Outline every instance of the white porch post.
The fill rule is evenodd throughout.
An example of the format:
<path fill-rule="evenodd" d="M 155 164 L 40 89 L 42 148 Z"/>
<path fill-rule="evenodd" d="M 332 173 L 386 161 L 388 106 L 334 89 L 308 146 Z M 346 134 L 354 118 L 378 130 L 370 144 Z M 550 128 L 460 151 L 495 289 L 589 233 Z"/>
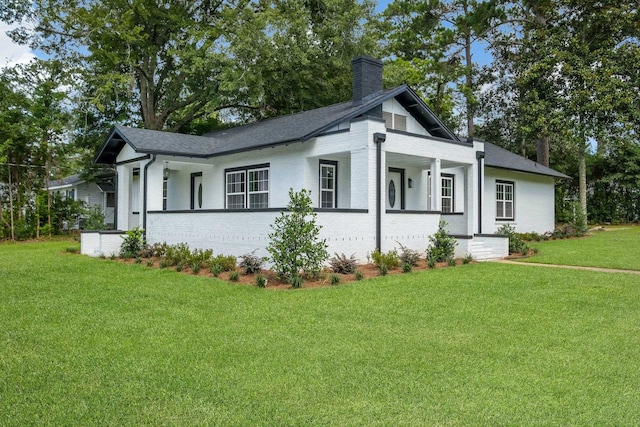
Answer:
<path fill-rule="evenodd" d="M 117 199 L 117 225 L 119 230 L 129 230 L 129 212 L 131 211 L 130 200 L 130 184 L 132 169 L 126 166 L 117 166 L 117 187 L 118 191 L 116 195 Z"/>
<path fill-rule="evenodd" d="M 476 203 L 476 195 L 478 190 L 477 179 L 477 168 L 472 164 L 465 167 L 465 203 L 464 210 L 466 218 L 466 233 L 471 235 L 474 234 L 474 230 L 477 216 Z"/>
<path fill-rule="evenodd" d="M 370 178 L 369 173 L 369 150 L 366 148 L 350 151 L 350 160 L 351 164 L 350 177 L 351 184 L 350 193 L 350 208 L 355 209 L 370 209 L 369 202 L 370 204 L 370 196 L 368 191 L 363 191 L 363 189 L 371 188 L 369 181 Z"/>
<path fill-rule="evenodd" d="M 442 211 L 442 203 L 441 196 L 442 192 L 441 187 L 442 184 L 441 179 L 441 159 L 433 159 L 431 163 L 431 188 L 432 192 L 431 197 L 431 207 L 430 207 L 432 211 Z"/>

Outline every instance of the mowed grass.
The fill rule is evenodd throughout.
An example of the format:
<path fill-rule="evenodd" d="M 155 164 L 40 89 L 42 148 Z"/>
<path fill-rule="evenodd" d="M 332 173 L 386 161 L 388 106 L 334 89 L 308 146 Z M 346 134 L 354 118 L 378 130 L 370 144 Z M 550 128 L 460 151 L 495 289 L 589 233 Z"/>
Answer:
<path fill-rule="evenodd" d="M 0 425 L 217 425 L 224 426 L 407 425 L 640 425 L 640 276 L 548 269 L 486 263 L 405 274 L 319 289 L 272 291 L 162 270 L 61 253 L 70 243 L 0 244 Z"/>
<path fill-rule="evenodd" d="M 640 226 L 613 227 L 607 227 L 607 231 L 595 231 L 586 237 L 578 239 L 554 240 L 530 243 L 530 246 L 538 249 L 538 254 L 522 261 L 538 263 L 583 266 L 635 270 L 640 270 Z"/>

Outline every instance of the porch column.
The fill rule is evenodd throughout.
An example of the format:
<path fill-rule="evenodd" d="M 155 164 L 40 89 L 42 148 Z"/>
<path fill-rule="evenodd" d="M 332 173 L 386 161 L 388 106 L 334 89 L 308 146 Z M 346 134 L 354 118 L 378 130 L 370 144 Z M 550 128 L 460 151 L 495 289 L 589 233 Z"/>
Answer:
<path fill-rule="evenodd" d="M 350 183 L 350 208 L 355 209 L 370 209 L 369 203 L 370 204 L 368 191 L 363 190 L 371 187 L 369 181 L 369 151 L 366 148 L 350 151 Z"/>
<path fill-rule="evenodd" d="M 442 211 L 442 206 L 441 193 L 442 195 L 441 187 L 442 183 L 441 178 L 441 159 L 433 159 L 431 163 L 431 190 L 432 188 L 431 203 L 430 210 L 435 211 Z"/>
<path fill-rule="evenodd" d="M 466 219 L 466 234 L 470 235 L 474 234 L 474 228 L 476 223 L 477 213 L 475 200 L 478 189 L 477 180 L 476 167 L 472 164 L 465 167 L 465 196 L 464 211 Z"/>
<path fill-rule="evenodd" d="M 116 194 L 117 199 L 116 203 L 117 209 L 117 218 L 116 220 L 118 229 L 123 230 L 129 230 L 129 213 L 131 209 L 130 204 L 130 182 L 132 171 L 128 166 L 123 165 L 121 166 L 117 166 L 117 183 L 116 187 L 118 190 Z"/>

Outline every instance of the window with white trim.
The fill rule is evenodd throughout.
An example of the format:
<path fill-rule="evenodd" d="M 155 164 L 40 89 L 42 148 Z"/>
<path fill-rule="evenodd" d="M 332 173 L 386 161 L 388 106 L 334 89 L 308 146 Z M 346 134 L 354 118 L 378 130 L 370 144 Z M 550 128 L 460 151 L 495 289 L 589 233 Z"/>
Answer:
<path fill-rule="evenodd" d="M 225 171 L 226 209 L 253 209 L 268 208 L 269 204 L 269 165 L 261 165 L 257 166 L 230 170 Z"/>
<path fill-rule="evenodd" d="M 163 211 L 165 211 L 167 210 L 167 206 L 168 186 L 168 179 L 167 177 L 163 177 L 163 194 L 162 198 L 163 202 Z"/>
<path fill-rule="evenodd" d="M 496 181 L 496 219 L 501 220 L 514 220 L 514 183 L 507 181 Z"/>
<path fill-rule="evenodd" d="M 441 181 L 442 185 L 441 189 L 442 213 L 454 213 L 454 175 L 441 175 Z"/>
<path fill-rule="evenodd" d="M 337 161 L 320 160 L 320 192 L 320 208 L 337 208 Z"/>

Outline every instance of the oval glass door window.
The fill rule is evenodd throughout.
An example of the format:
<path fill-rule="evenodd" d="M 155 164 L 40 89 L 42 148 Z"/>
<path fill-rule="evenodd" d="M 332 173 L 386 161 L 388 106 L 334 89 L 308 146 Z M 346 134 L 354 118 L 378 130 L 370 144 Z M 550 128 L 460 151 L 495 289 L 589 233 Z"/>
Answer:
<path fill-rule="evenodd" d="M 392 208 L 393 208 L 395 204 L 396 194 L 395 184 L 393 180 L 392 179 L 389 183 L 388 195 L 389 199 L 389 203 L 391 207 Z"/>
<path fill-rule="evenodd" d="M 201 208 L 202 208 L 202 200 L 203 192 L 202 183 L 200 183 L 198 187 L 198 207 Z"/>

